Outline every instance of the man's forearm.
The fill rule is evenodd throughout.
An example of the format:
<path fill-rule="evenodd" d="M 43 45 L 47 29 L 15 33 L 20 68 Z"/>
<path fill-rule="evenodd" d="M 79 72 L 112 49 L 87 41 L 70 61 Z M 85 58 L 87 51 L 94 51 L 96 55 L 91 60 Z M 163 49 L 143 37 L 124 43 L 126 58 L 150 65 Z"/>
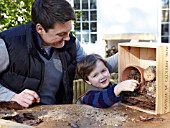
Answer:
<path fill-rule="evenodd" d="M 107 58 L 106 59 L 106 60 L 108 64 L 109 71 L 112 73 L 113 72 L 118 72 L 118 53 L 115 54 Z"/>

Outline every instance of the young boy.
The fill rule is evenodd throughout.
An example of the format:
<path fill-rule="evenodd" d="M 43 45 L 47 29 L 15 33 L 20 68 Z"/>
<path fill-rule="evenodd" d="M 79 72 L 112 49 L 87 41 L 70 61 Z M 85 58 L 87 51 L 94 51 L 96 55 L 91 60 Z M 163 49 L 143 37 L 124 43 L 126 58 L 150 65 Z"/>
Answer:
<path fill-rule="evenodd" d="M 110 81 L 110 73 L 108 69 L 106 61 L 100 56 L 96 54 L 91 54 L 89 55 L 84 57 L 78 62 L 77 67 L 77 74 L 86 82 L 90 85 L 92 85 L 93 89 L 90 86 L 90 89 L 86 91 L 86 93 L 78 99 L 76 103 L 81 103 L 90 105 L 95 107 L 102 108 L 107 108 L 111 106 L 115 103 L 121 100 L 121 92 L 124 91 L 134 91 L 137 86 L 138 83 L 139 85 L 139 82 L 135 80 L 127 80 L 122 82 L 118 84 L 112 84 Z"/>

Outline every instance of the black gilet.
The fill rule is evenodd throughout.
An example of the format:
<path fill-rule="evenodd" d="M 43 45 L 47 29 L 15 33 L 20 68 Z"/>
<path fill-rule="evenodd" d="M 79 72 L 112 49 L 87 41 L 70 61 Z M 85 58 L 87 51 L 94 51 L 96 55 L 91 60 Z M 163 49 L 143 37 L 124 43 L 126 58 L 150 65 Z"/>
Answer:
<path fill-rule="evenodd" d="M 37 43 L 36 39 L 34 36 L 35 32 L 35 28 L 31 21 L 27 24 L 18 26 L 7 30 L 0 33 L 0 38 L 2 38 L 5 42 L 9 56 L 9 58 L 10 62 L 8 67 L 4 72 L 0 73 L 0 84 L 1 84 L 7 88 L 17 93 L 19 93 L 25 89 L 28 89 L 33 90 L 37 92 L 43 81 L 44 75 L 44 64 L 38 54 L 35 43 Z M 62 64 L 63 70 L 63 78 L 60 84 L 59 90 L 58 91 L 56 95 L 57 104 L 68 103 L 72 103 L 73 95 L 73 82 L 75 74 L 76 62 L 76 47 L 75 38 L 71 33 L 70 35 L 70 39 L 63 48 L 58 51 L 61 53 L 59 53 Z"/>

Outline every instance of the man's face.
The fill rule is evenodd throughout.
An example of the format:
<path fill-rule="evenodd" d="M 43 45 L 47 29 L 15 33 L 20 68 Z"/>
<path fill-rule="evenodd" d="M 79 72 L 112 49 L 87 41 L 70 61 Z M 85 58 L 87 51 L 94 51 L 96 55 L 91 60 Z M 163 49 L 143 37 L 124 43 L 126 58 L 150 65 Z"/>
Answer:
<path fill-rule="evenodd" d="M 71 32 L 72 28 L 72 21 L 66 21 L 68 22 L 61 23 L 57 23 L 55 24 L 53 29 L 49 29 L 47 33 L 40 24 L 37 24 L 36 27 L 38 32 L 41 37 L 42 41 L 42 45 L 45 46 L 51 46 L 57 48 L 61 48 L 65 45 L 65 41 L 69 41 L 70 40 L 69 33 Z"/>
<path fill-rule="evenodd" d="M 110 80 L 110 74 L 107 67 L 106 67 L 102 61 L 98 60 L 96 63 L 96 66 L 93 71 L 89 74 L 88 79 L 90 80 L 86 81 L 87 83 L 92 85 L 96 87 L 102 88 L 106 88 L 109 84 Z"/>

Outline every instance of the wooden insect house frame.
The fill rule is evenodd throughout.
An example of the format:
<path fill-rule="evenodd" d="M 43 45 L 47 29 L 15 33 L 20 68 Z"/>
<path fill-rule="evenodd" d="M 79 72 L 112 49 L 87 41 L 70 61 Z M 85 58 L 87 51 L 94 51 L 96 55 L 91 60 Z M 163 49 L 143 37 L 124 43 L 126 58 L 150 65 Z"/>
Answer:
<path fill-rule="evenodd" d="M 127 106 L 138 110 L 152 114 L 162 114 L 170 112 L 170 44 L 166 43 L 167 44 L 161 43 L 151 43 L 142 42 L 138 43 L 120 43 L 118 47 L 119 52 L 118 73 L 118 81 L 120 82 L 126 79 L 122 76 L 125 74 L 124 72 L 127 67 L 135 67 L 139 67 L 144 70 L 143 71 L 139 71 L 144 78 L 140 78 L 141 82 L 142 81 L 139 86 L 141 86 L 134 91 L 135 92 L 130 92 L 127 98 L 126 95 L 122 97 L 122 103 Z M 149 80 L 152 75 L 153 71 L 148 73 L 148 68 L 156 70 L 155 71 L 155 78 L 154 76 L 152 80 Z M 135 71 L 130 71 L 133 72 Z"/>

